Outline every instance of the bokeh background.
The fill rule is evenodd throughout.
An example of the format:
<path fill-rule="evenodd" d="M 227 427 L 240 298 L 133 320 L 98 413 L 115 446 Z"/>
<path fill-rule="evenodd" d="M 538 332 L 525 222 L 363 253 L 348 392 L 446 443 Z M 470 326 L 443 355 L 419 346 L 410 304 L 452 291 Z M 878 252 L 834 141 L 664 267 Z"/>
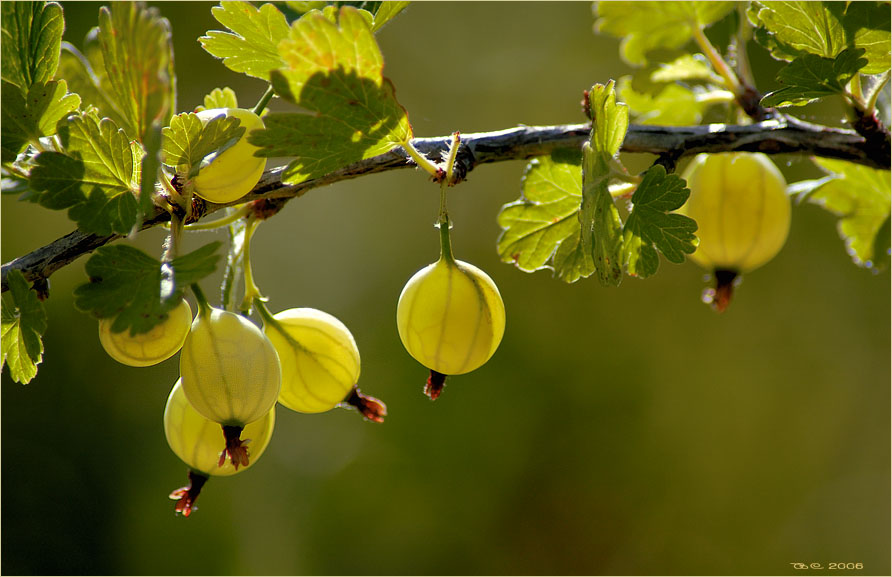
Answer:
<path fill-rule="evenodd" d="M 836 233 L 835 218 L 814 206 L 796 207 L 787 247 L 770 264 L 746 277 L 729 311 L 721 317 L 700 302 L 704 274 L 692 262 L 679 266 L 664 262 L 653 280 L 626 279 L 620 289 L 602 288 L 594 279 L 567 286 L 544 272 L 525 274 L 497 260 L 498 207 L 518 197 L 522 161 L 482 166 L 449 195 L 456 255 L 487 270 L 500 287 L 508 312 L 507 333 L 495 357 L 481 369 L 451 381 L 435 404 L 421 394 L 426 372 L 402 349 L 395 326 L 396 297 L 414 271 L 436 258 L 438 189 L 412 170 L 382 174 L 311 191 L 258 230 L 253 246 L 255 273 L 274 310 L 309 305 L 335 314 L 353 330 L 363 358 L 361 388 L 386 401 L 390 412 L 384 425 L 370 424 L 348 409 L 307 416 L 279 408 L 277 429 L 267 453 L 244 475 L 209 481 L 191 518 L 176 517 L 166 494 L 185 483 L 186 469 L 165 444 L 160 418 L 176 374 L 176 359 L 145 370 L 118 365 L 101 351 L 95 321 L 72 308 L 71 291 L 85 280 L 83 258 L 52 276 L 45 360 L 35 381 L 23 387 L 2 376 L 2 573 L 19 574 L 792 574 L 792 563 L 861 562 L 862 574 L 890 574 L 890 276 L 855 268 Z M 593 35 L 590 3 L 415 3 L 378 35 L 389 75 L 419 137 L 580 120 L 581 90 L 631 71 L 618 59 L 618 40 Z M 262 83 L 231 73 L 199 48 L 195 38 L 217 26 L 207 3 L 159 3 L 173 25 L 180 110 L 192 109 L 212 87 L 230 85 L 248 106 L 263 93 Z M 61 213 L 2 197 L 2 260 L 7 261 L 72 230 Z M 79 46 L 97 17 L 98 3 L 65 3 L 66 39 Z M 775 159 L 791 180 L 819 176 L 807 159 L 781 156 Z M 751 50 L 762 87 L 771 89 L 778 64 Z M 839 103 L 807 109 L 813 119 L 837 124 L 843 113 Z M 163 232 L 145 232 L 135 244 L 158 256 Z M 192 248 L 219 236 L 206 232 L 186 244 Z M 640 169 L 653 159 L 642 157 L 629 162 Z M 204 282 L 211 293 L 219 275 Z"/>

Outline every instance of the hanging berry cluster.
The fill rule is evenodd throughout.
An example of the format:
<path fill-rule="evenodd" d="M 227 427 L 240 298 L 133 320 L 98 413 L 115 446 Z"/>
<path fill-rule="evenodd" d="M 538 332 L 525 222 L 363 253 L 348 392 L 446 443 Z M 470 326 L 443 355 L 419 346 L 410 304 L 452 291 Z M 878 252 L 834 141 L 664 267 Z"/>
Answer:
<path fill-rule="evenodd" d="M 133 334 L 129 331 L 113 332 L 114 318 L 99 320 L 100 342 L 111 357 L 124 364 L 141 367 L 157 364 L 179 353 L 180 377 L 172 388 L 164 412 L 164 430 L 170 448 L 189 468 L 189 484 L 170 493 L 177 513 L 189 516 L 205 483 L 212 476 L 230 476 L 249 468 L 267 449 L 276 422 L 276 403 L 299 413 L 319 413 L 341 406 L 355 408 L 366 420 L 381 423 L 388 411 L 382 401 L 363 394 L 357 386 L 360 374 L 360 354 L 353 335 L 340 319 L 314 308 L 293 308 L 272 314 L 253 277 L 250 259 L 250 244 L 257 227 L 277 209 L 264 200 L 248 203 L 216 222 L 184 226 L 173 218 L 166 261 L 175 256 L 179 233 L 214 228 L 240 222 L 242 238 L 240 270 L 244 277 L 244 294 L 239 313 L 212 306 L 198 284 L 189 285 L 199 310 L 193 320 L 190 304 L 185 299 L 148 333 Z M 446 200 L 447 186 L 454 183 L 455 155 L 461 140 L 456 132 L 445 163 L 433 172 L 441 184 L 439 226 L 441 247 L 440 260 L 418 271 L 408 282 L 400 295 L 397 313 L 398 334 L 409 353 L 431 371 L 424 392 L 433 400 L 440 395 L 447 375 L 465 374 L 483 365 L 497 349 L 505 329 L 505 309 L 496 285 L 485 272 L 452 256 Z M 246 126 L 245 134 L 204 161 L 196 176 L 178 173 L 172 180 L 176 193 L 188 197 L 193 194 L 212 202 L 236 202 L 257 184 L 265 168 L 265 160 L 253 156 L 254 147 L 247 141 L 247 134 L 262 127 L 264 122 L 252 111 L 240 109 L 212 109 L 198 113 L 203 124 L 220 117 L 235 117 Z M 252 311 L 258 312 L 262 328 L 250 319 Z"/>

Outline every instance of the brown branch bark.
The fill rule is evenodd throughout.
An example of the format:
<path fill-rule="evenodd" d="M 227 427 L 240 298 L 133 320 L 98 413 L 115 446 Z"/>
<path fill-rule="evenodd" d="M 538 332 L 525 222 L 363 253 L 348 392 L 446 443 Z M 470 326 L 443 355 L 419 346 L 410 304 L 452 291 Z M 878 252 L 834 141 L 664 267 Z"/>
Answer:
<path fill-rule="evenodd" d="M 889 147 L 879 150 L 854 131 L 809 124 L 788 116 L 748 125 L 716 125 L 681 127 L 631 125 L 622 147 L 623 152 L 649 153 L 676 159 L 704 152 L 750 151 L 771 154 L 793 153 L 845 160 L 884 170 L 890 170 Z M 525 126 L 494 132 L 462 134 L 463 149 L 459 156 L 460 168 L 466 173 L 481 164 L 529 158 L 549 154 L 557 148 L 578 147 L 589 135 L 590 126 L 586 124 L 530 127 Z M 379 172 L 412 167 L 402 149 L 398 148 L 387 153 L 352 164 L 324 176 L 295 185 L 284 184 L 281 179 L 283 168 L 268 170 L 251 193 L 232 205 L 259 199 L 288 199 L 300 196 L 309 190 L 337 182 Z M 20 269 L 28 281 L 42 281 L 77 258 L 121 237 L 117 235 L 99 236 L 75 231 L 62 238 L 2 265 L 2 292 L 8 291 L 7 275 L 10 270 Z M 446 150 L 450 137 L 417 138 L 412 142 L 418 150 L 438 161 L 440 152 Z M 169 220 L 169 215 L 160 208 L 142 227 L 150 228 Z M 228 206 L 206 203 L 199 207 L 199 218 Z"/>

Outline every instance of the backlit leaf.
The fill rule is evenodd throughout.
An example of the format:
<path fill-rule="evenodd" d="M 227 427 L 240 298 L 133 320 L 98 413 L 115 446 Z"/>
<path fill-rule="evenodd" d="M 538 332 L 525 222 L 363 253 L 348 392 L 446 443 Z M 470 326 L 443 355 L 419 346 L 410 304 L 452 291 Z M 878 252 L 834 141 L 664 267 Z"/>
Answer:
<path fill-rule="evenodd" d="M 102 61 L 101 52 L 98 48 L 88 52 L 97 61 L 93 62 L 70 43 L 63 42 L 56 79 L 65 79 L 71 92 L 78 94 L 81 98 L 82 107 L 91 106 L 96 108 L 100 117 L 108 117 L 118 126 L 124 126 L 126 122 L 113 101 L 113 95 L 107 81 Z"/>
<path fill-rule="evenodd" d="M 263 156 L 296 156 L 283 173 L 283 182 L 294 183 L 321 176 L 344 165 L 387 152 L 411 138 L 411 131 L 406 112 L 397 101 L 392 84 L 382 76 L 383 58 L 367 22 L 358 9 L 342 7 L 336 25 L 316 10 L 307 13 L 292 25 L 288 38 L 279 44 L 279 52 L 287 64 L 286 68 L 271 72 L 272 83 L 277 95 L 311 113 L 271 113 L 264 118 L 266 130 L 253 132 L 249 137 L 250 142 L 260 148 Z"/>
<path fill-rule="evenodd" d="M 760 103 L 766 107 L 801 106 L 825 96 L 844 93 L 846 85 L 858 71 L 868 63 L 862 56 L 865 49 L 846 49 L 834 58 L 826 58 L 812 54 L 805 54 L 795 59 L 778 73 L 777 79 L 785 87 L 766 95 Z"/>
<path fill-rule="evenodd" d="M 288 36 L 289 27 L 284 15 L 272 4 L 266 3 L 258 8 L 247 2 L 225 0 L 212 9 L 212 14 L 217 21 L 228 29 L 227 31 L 208 31 L 206 35 L 199 38 L 202 47 L 210 54 L 223 60 L 223 64 L 231 70 L 268 81 L 270 71 L 286 66 L 277 49 L 278 43 Z"/>
<path fill-rule="evenodd" d="M 146 8 L 140 4 L 132 2 L 116 2 L 111 4 L 112 8 L 100 7 L 98 33 L 107 84 L 114 105 L 124 122 L 123 129 L 130 138 L 143 143 L 154 121 L 167 125 L 176 107 L 172 41 L 169 22 L 160 16 L 157 8 Z"/>
<path fill-rule="evenodd" d="M 222 114 L 210 120 L 204 125 L 199 117 L 193 113 L 182 113 L 173 118 L 170 126 L 163 129 L 162 163 L 175 169 L 196 166 L 208 155 L 218 150 L 228 142 L 237 140 L 245 133 L 245 128 L 241 126 L 238 118 L 226 116 Z"/>
<path fill-rule="evenodd" d="M 61 6 L 54 2 L 2 2 L 0 6 L 0 21 L 2 25 L 2 59 L 0 65 L 3 81 L 18 87 L 23 95 L 28 93 L 32 85 L 45 83 L 52 80 L 58 66 L 60 46 L 64 28 L 63 12 Z"/>
<path fill-rule="evenodd" d="M 856 264 L 869 268 L 874 267 L 875 253 L 875 240 L 879 231 L 890 215 L 890 191 L 892 184 L 889 171 L 869 168 L 861 165 L 844 161 L 827 159 L 812 159 L 829 176 L 819 179 L 794 183 L 789 188 L 790 194 L 796 194 L 840 217 L 837 228 L 846 245 L 847 250 Z"/>
<path fill-rule="evenodd" d="M 9 84 L 4 81 L 2 91 L 2 120 L 0 126 L 2 133 L 2 162 L 13 162 L 16 157 L 29 143 L 36 142 L 42 137 L 56 134 L 56 126 L 59 121 L 78 108 L 80 104 L 80 97 L 76 94 L 68 94 L 65 81 L 52 81 L 33 84 L 24 98 L 18 88 Z"/>
<path fill-rule="evenodd" d="M 646 56 L 649 51 L 660 48 L 674 49 L 683 47 L 692 37 L 693 31 L 699 27 L 705 27 L 717 21 L 734 9 L 735 2 L 710 1 L 706 2 L 684 1 L 644 1 L 638 2 L 616 1 L 603 1 L 595 3 L 596 17 L 595 30 L 623 38 L 621 52 L 624 59 L 631 64 L 642 65 L 646 63 Z"/>
<path fill-rule="evenodd" d="M 177 306 L 189 284 L 196 282 L 214 272 L 219 255 L 215 253 L 220 245 L 218 241 L 203 246 L 188 254 L 174 259 L 170 265 L 163 265 L 160 261 L 133 247 L 121 244 L 109 245 L 98 248 L 87 262 L 85 268 L 90 281 L 77 287 L 74 292 L 75 307 L 98 318 L 116 317 L 111 327 L 113 332 L 120 332 L 129 329 L 132 334 L 145 333 L 167 318 L 168 312 Z M 173 288 L 162 298 L 162 281 L 170 276 L 164 272 L 167 267 L 173 268 Z"/>
<path fill-rule="evenodd" d="M 69 217 L 76 222 L 82 231 L 102 235 L 114 233 L 127 234 L 135 224 L 137 215 L 137 199 L 140 188 L 140 159 L 126 136 L 109 118 L 100 120 L 94 113 L 71 115 L 65 123 L 60 124 L 60 136 L 66 153 L 44 152 L 36 156 L 36 164 L 31 173 L 31 188 L 39 194 L 38 203 L 50 209 L 69 209 Z"/>
<path fill-rule="evenodd" d="M 593 121 L 590 139 L 583 147 L 583 195 L 579 216 L 581 246 L 586 259 L 591 259 L 601 284 L 605 286 L 618 286 L 622 279 L 623 264 L 622 253 L 623 247 L 622 222 L 612 197 L 608 189 L 611 161 L 619 152 L 629 126 L 629 107 L 622 103 L 617 104 L 613 80 L 606 85 L 595 84 L 589 93 L 590 110 Z M 580 275 L 588 268 L 579 268 Z M 579 257 L 578 262 L 583 263 L 583 259 Z"/>
<path fill-rule="evenodd" d="M 632 111 L 638 124 L 667 125 L 683 126 L 699 124 L 707 105 L 698 101 L 691 89 L 674 83 L 665 85 L 657 88 L 658 92 L 654 95 L 635 91 L 629 76 L 620 79 L 618 90 L 623 102 L 627 103 Z"/>
<path fill-rule="evenodd" d="M 712 69 L 705 57 L 699 54 L 685 54 L 668 63 L 662 64 L 650 76 L 650 80 L 654 82 L 697 81 L 710 81 L 719 86 L 723 85 L 723 81 Z"/>
<path fill-rule="evenodd" d="M 890 68 L 890 8 L 888 2 L 861 2 L 767 1 L 754 3 L 748 12 L 749 19 L 756 27 L 754 38 L 769 50 L 776 59 L 791 61 L 805 54 L 812 54 L 826 58 L 834 58 L 847 48 L 865 50 L 864 55 L 868 62 L 861 72 L 868 74 L 882 73 Z"/>
<path fill-rule="evenodd" d="M 498 252 L 504 262 L 514 263 L 520 270 L 531 272 L 545 268 L 555 268 L 551 260 L 563 243 L 578 244 L 579 225 L 577 215 L 580 206 L 582 186 L 581 155 L 579 150 L 558 149 L 550 156 L 533 159 L 527 166 L 522 179 L 522 194 L 521 199 L 503 206 L 498 217 L 498 223 L 503 230 L 498 241 Z M 563 263 L 561 270 L 571 270 L 575 267 Z M 574 234 L 578 239 L 572 240 Z"/>
<path fill-rule="evenodd" d="M 8 366 L 13 381 L 25 384 L 31 381 L 37 374 L 37 365 L 41 362 L 44 349 L 42 337 L 47 327 L 47 318 L 44 305 L 39 299 L 36 292 L 31 289 L 23 274 L 18 269 L 10 269 L 7 278 L 9 290 L 2 298 L 2 344 L 2 361 L 0 367 Z"/>
<path fill-rule="evenodd" d="M 238 100 L 234 90 L 228 87 L 222 88 L 215 88 L 212 92 L 205 96 L 203 102 L 203 106 L 196 108 L 196 112 L 202 109 L 229 108 L 238 108 Z"/>

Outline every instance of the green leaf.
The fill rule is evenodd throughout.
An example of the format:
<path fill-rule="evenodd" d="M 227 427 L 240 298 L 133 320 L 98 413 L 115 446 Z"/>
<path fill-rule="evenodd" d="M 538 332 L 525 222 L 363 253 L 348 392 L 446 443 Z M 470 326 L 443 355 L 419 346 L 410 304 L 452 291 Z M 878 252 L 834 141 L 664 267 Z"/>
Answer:
<path fill-rule="evenodd" d="M 583 196 L 579 216 L 581 245 L 587 259 L 593 259 L 593 265 L 603 286 L 618 286 L 622 279 L 623 251 L 622 221 L 608 188 L 611 162 L 618 154 L 628 129 L 629 121 L 629 107 L 623 104 L 617 104 L 613 80 L 606 85 L 595 84 L 589 93 L 590 110 L 593 121 L 590 139 L 583 147 Z M 582 264 L 584 259 L 575 259 Z"/>
<path fill-rule="evenodd" d="M 868 63 L 861 71 L 864 74 L 878 74 L 890 69 L 890 44 L 892 44 L 892 32 L 890 32 L 890 7 L 888 2 L 857 1 L 849 3 L 844 17 L 843 24 L 846 33 L 847 43 L 854 48 L 864 48 Z"/>
<path fill-rule="evenodd" d="M 778 73 L 777 80 L 786 86 L 782 89 L 770 93 L 762 99 L 761 104 L 766 107 L 802 106 L 822 97 L 845 92 L 845 86 L 859 70 L 867 64 L 867 59 L 863 58 L 864 49 L 850 49 L 843 50 L 836 58 L 826 58 L 811 54 L 806 54 L 795 59 Z"/>
<path fill-rule="evenodd" d="M 68 94 L 65 81 L 55 82 L 51 80 L 58 67 L 64 23 L 62 9 L 57 3 L 31 2 L 6 2 L 0 8 L 2 15 L 2 87 L 2 137 L 1 162 L 13 162 L 29 143 L 36 143 L 40 137 L 55 134 L 57 123 L 81 104 L 76 94 Z"/>
<path fill-rule="evenodd" d="M 845 31 L 842 25 L 843 14 L 845 10 L 845 2 L 788 1 L 767 1 L 754 3 L 754 10 L 757 23 L 766 29 L 778 45 L 769 47 L 778 51 L 780 55 L 789 57 L 790 52 L 805 52 L 828 58 L 833 58 L 846 47 Z"/>
<path fill-rule="evenodd" d="M 42 340 L 42 336 L 47 327 L 47 317 L 43 303 L 39 299 L 36 292 L 31 290 L 21 271 L 12 268 L 7 275 L 9 290 L 2 298 L 2 360 L 0 366 L 8 366 L 13 380 L 23 384 L 30 382 L 37 374 L 37 365 L 41 362 L 44 349 Z"/>
<path fill-rule="evenodd" d="M 654 82 L 697 81 L 708 81 L 720 86 L 723 85 L 723 81 L 712 69 L 706 58 L 699 54 L 684 54 L 671 62 L 660 65 L 658 69 L 651 73 L 650 80 Z"/>
<path fill-rule="evenodd" d="M 279 50 L 288 67 L 271 73 L 273 87 L 279 96 L 313 113 L 269 114 L 264 119 L 266 130 L 252 133 L 248 138 L 251 143 L 261 148 L 263 156 L 296 156 L 283 173 L 283 181 L 292 184 L 320 176 L 345 165 L 387 152 L 412 138 L 407 113 L 396 99 L 392 84 L 382 76 L 383 58 L 365 18 L 355 8 L 345 7 L 340 9 L 338 23 L 334 24 L 317 11 L 307 13 L 292 25 L 289 38 L 280 43 Z"/>
<path fill-rule="evenodd" d="M 2 121 L 0 125 L 2 132 L 2 162 L 13 162 L 29 143 L 35 143 L 42 137 L 56 134 L 56 126 L 59 121 L 80 106 L 80 97 L 76 94 L 68 94 L 65 81 L 53 81 L 36 83 L 32 85 L 25 99 L 17 87 L 3 81 L 2 92 Z"/>
<path fill-rule="evenodd" d="M 386 1 L 378 2 L 377 8 L 373 11 L 374 17 L 373 23 L 371 28 L 373 32 L 377 32 L 385 24 L 394 18 L 406 8 L 411 3 L 408 1 Z"/>
<path fill-rule="evenodd" d="M 235 142 L 244 134 L 245 129 L 237 118 L 221 115 L 213 118 L 204 125 L 195 113 L 182 113 L 173 118 L 170 126 L 163 129 L 162 163 L 175 169 L 188 171 L 188 167 L 197 167 L 206 156 L 215 152 L 229 142 Z"/>
<path fill-rule="evenodd" d="M 162 128 L 159 122 L 154 122 L 147 134 L 144 143 L 145 149 L 140 166 L 140 190 L 138 200 L 137 218 L 131 233 L 137 233 L 147 215 L 151 214 L 154 206 L 153 199 L 155 191 L 155 186 L 159 179 L 159 172 L 161 165 Z M 132 142 L 131 147 L 134 159 L 143 153 L 141 149 L 136 148 L 138 143 Z"/>
<path fill-rule="evenodd" d="M 698 101 L 695 94 L 689 89 L 678 84 L 669 84 L 664 86 L 654 95 L 635 91 L 630 76 L 620 78 L 618 90 L 623 101 L 627 103 L 635 115 L 636 122 L 642 124 L 687 126 L 699 124 L 707 105 Z"/>
<path fill-rule="evenodd" d="M 567 258 L 561 259 L 561 267 L 549 262 L 564 243 L 578 245 L 579 223 L 576 215 L 580 207 L 582 186 L 581 155 L 579 150 L 567 149 L 558 149 L 549 156 L 536 158 L 528 163 L 522 178 L 522 194 L 520 199 L 503 206 L 498 217 L 499 226 L 503 229 L 498 241 L 498 251 L 502 261 L 513 263 L 522 271 L 530 272 L 551 267 L 564 278 L 571 278 L 576 266 L 565 262 Z"/>
<path fill-rule="evenodd" d="M 111 98 L 111 90 L 108 85 L 102 61 L 101 52 L 98 48 L 88 51 L 97 62 L 92 62 L 72 45 L 63 41 L 59 65 L 56 75 L 56 79 L 65 79 L 71 92 L 78 94 L 81 98 L 82 107 L 92 106 L 96 108 L 100 117 L 110 118 L 118 126 L 125 126 L 125 120 L 116 108 Z"/>
<path fill-rule="evenodd" d="M 647 62 L 646 56 L 649 51 L 660 48 L 673 49 L 680 48 L 691 40 L 694 30 L 699 27 L 705 27 L 719 20 L 734 8 L 735 2 L 650 1 L 634 2 L 603 1 L 596 3 L 595 9 L 598 17 L 595 23 L 595 30 L 620 37 L 624 37 L 621 48 L 623 58 L 630 64 L 642 65 Z"/>
<path fill-rule="evenodd" d="M 584 144 L 581 159 L 578 150 L 557 150 L 549 157 L 538 158 L 529 163 L 523 179 L 523 192 L 520 200 L 503 206 L 499 216 L 499 224 L 504 229 L 497 245 L 502 261 L 513 262 L 522 270 L 529 272 L 543 268 L 552 268 L 561 280 L 570 283 L 589 276 L 596 271 L 601 284 L 617 286 L 622 280 L 622 222 L 608 187 L 611 163 L 619 151 L 628 128 L 629 111 L 627 106 L 616 103 L 614 84 L 612 80 L 606 85 L 595 84 L 589 93 L 591 116 L 595 119 L 589 141 Z"/>
<path fill-rule="evenodd" d="M 288 37 L 289 27 L 284 15 L 273 5 L 268 3 L 256 8 L 248 2 L 223 0 L 218 7 L 212 8 L 212 14 L 217 21 L 228 29 L 228 31 L 208 31 L 206 35 L 199 38 L 202 47 L 211 55 L 222 59 L 225 66 L 231 70 L 268 81 L 270 71 L 286 66 L 277 48 L 279 42 Z"/>
<path fill-rule="evenodd" d="M 698 243 L 695 233 L 697 229 L 696 222 L 689 217 L 669 212 L 681 207 L 690 195 L 683 179 L 674 174 L 667 174 L 663 166 L 658 164 L 650 167 L 632 198 L 633 208 L 626 222 L 624 230 L 624 257 L 628 274 L 642 278 L 653 275 L 659 267 L 658 249 L 671 263 L 684 263 L 684 255 L 693 253 Z"/>
<path fill-rule="evenodd" d="M 338 9 L 343 6 L 349 6 L 362 10 L 363 14 L 373 31 L 377 32 L 382 26 L 402 12 L 410 3 L 406 1 L 305 1 L 287 0 L 286 5 L 298 15 L 302 15 L 312 10 L 321 10 L 328 17 L 330 13 L 336 14 Z"/>
<path fill-rule="evenodd" d="M 69 217 L 76 221 L 81 231 L 103 235 L 114 233 L 127 234 L 136 223 L 138 194 L 140 189 L 140 158 L 125 134 L 109 119 L 100 120 L 93 112 L 70 116 L 66 123 L 61 123 L 59 133 L 66 153 L 44 152 L 36 156 L 36 165 L 31 172 L 31 187 L 39 196 L 38 201 L 42 206 L 53 209 L 69 209 Z"/>
<path fill-rule="evenodd" d="M 86 263 L 86 271 L 91 281 L 81 285 L 74 290 L 74 303 L 77 308 L 98 318 L 116 317 L 111 327 L 113 332 L 121 332 L 128 329 L 133 335 L 147 332 L 167 318 L 167 313 L 178 305 L 187 286 L 211 274 L 215 269 L 219 255 L 215 253 L 221 242 L 213 242 L 174 260 L 168 265 L 163 265 L 160 261 L 133 247 L 125 245 L 111 245 L 98 248 Z M 162 298 L 162 284 L 171 277 L 168 271 L 172 268 L 173 287 Z"/>
<path fill-rule="evenodd" d="M 54 2 L 3 2 L 0 6 L 0 22 L 2 22 L 2 60 L 0 66 L 3 81 L 19 87 L 23 95 L 27 94 L 33 85 L 46 83 L 52 79 L 58 66 L 60 46 L 64 28 L 63 12 L 61 6 Z"/>
<path fill-rule="evenodd" d="M 176 107 L 172 41 L 169 21 L 161 16 L 156 8 L 146 8 L 134 2 L 112 2 L 112 9 L 105 7 L 100 8 L 98 34 L 108 87 L 114 104 L 124 121 L 122 128 L 131 139 L 144 142 L 153 122 L 160 121 L 162 125 L 167 125 Z"/>
<path fill-rule="evenodd" d="M 889 170 L 874 169 L 845 161 L 825 159 L 812 159 L 828 176 L 821 179 L 798 182 L 789 187 L 789 192 L 820 206 L 840 217 L 837 227 L 840 235 L 844 239 L 847 251 L 857 265 L 871 268 L 876 255 L 874 247 L 878 232 L 890 215 L 890 189 L 892 185 Z"/>
<path fill-rule="evenodd" d="M 238 108 L 238 102 L 236 93 L 229 86 L 222 89 L 216 88 L 210 93 L 204 97 L 203 106 L 196 110 L 204 109 L 227 108 Z"/>
<path fill-rule="evenodd" d="M 886 270 L 892 262 L 892 222 L 888 216 L 875 236 L 871 261 L 872 265 L 872 269 L 877 271 Z"/>
<path fill-rule="evenodd" d="M 868 62 L 862 71 L 866 75 L 881 73 L 890 68 L 890 10 L 887 2 L 816 2 L 812 1 L 786 2 L 754 2 L 747 14 L 750 20 L 756 27 L 754 38 L 769 50 L 775 59 L 791 61 L 805 54 L 812 54 L 826 58 L 833 58 L 847 48 L 855 49 L 863 48 Z"/>

